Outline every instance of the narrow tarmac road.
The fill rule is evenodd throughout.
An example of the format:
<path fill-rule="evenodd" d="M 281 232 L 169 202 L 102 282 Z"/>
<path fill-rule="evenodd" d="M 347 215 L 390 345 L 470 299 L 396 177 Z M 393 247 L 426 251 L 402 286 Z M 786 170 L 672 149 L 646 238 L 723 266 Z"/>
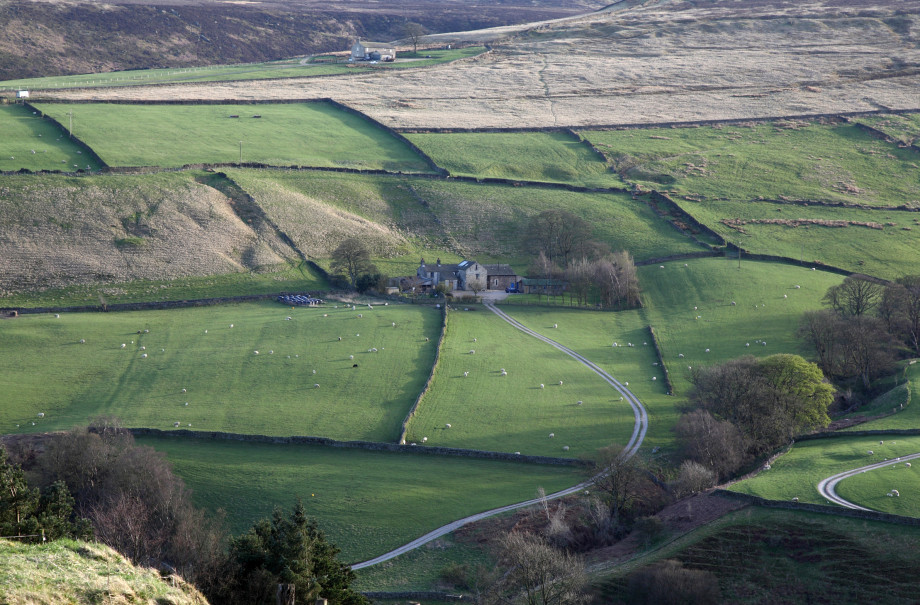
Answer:
<path fill-rule="evenodd" d="M 857 510 L 872 511 L 873 509 L 863 507 L 848 501 L 838 495 L 835 490 L 837 484 L 844 479 L 851 477 L 870 470 L 874 470 L 889 466 L 906 462 L 920 457 L 920 452 L 897 458 L 869 465 L 837 474 L 822 480 L 817 487 L 818 492 L 829 501 L 844 507 Z"/>
<path fill-rule="evenodd" d="M 554 347 L 577 360 L 600 376 L 607 383 L 620 393 L 632 408 L 635 419 L 634 429 L 630 440 L 624 448 L 626 458 L 634 456 L 644 440 L 648 427 L 648 418 L 647 411 L 635 395 L 626 387 L 594 363 L 572 350 L 528 328 L 490 303 L 485 303 L 484 306 L 517 329 Z M 352 570 L 356 570 L 382 563 L 419 547 L 442 536 L 452 532 L 467 524 L 500 514 L 540 503 L 543 499 L 536 498 L 520 502 L 478 513 L 455 521 L 438 528 L 396 549 L 372 559 L 351 565 Z M 557 499 L 583 490 L 591 485 L 598 476 L 567 489 L 546 495 L 545 500 Z"/>

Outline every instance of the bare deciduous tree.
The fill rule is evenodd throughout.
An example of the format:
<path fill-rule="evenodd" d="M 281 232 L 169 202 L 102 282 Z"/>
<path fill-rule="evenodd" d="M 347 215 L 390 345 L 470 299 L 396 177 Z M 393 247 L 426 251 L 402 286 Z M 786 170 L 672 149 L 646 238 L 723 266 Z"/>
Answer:
<path fill-rule="evenodd" d="M 826 304 L 842 315 L 853 316 L 862 316 L 876 308 L 882 299 L 884 288 L 881 284 L 859 276 L 849 276 L 840 284 L 829 288 L 823 299 Z"/>
<path fill-rule="evenodd" d="M 501 543 L 501 564 L 508 571 L 486 591 L 485 603 L 524 603 L 528 605 L 575 605 L 586 601 L 583 590 L 586 580 L 583 561 L 578 557 L 554 548 L 539 536 L 518 532 L 506 534 Z"/>
<path fill-rule="evenodd" d="M 358 277 L 363 274 L 376 272 L 376 268 L 370 260 L 370 254 L 367 248 L 361 240 L 356 238 L 350 238 L 343 241 L 332 253 L 331 270 L 336 274 L 343 275 L 349 282 L 352 289 L 356 288 Z"/>

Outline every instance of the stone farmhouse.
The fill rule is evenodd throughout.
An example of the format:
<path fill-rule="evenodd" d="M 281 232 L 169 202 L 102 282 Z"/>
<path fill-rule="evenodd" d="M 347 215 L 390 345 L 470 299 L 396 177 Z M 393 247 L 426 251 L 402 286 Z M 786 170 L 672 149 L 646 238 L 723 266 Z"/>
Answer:
<path fill-rule="evenodd" d="M 369 60 L 378 61 L 393 61 L 396 57 L 396 51 L 394 47 L 385 43 L 369 42 L 356 41 L 351 50 L 351 59 L 355 61 Z"/>
<path fill-rule="evenodd" d="M 442 283 L 446 284 L 450 291 L 491 290 L 503 290 L 512 284 L 516 284 L 520 279 L 508 264 L 498 264 L 484 265 L 472 260 L 465 260 L 457 264 L 442 264 L 439 258 L 434 265 L 427 265 L 422 258 L 416 273 L 416 277 L 411 284 L 421 290 L 434 288 Z"/>

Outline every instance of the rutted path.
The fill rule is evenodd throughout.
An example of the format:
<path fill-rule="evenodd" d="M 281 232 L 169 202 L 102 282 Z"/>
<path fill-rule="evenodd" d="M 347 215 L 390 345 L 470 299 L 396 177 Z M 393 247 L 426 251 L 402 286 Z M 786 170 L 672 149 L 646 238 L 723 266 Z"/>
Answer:
<path fill-rule="evenodd" d="M 872 511 L 873 509 L 863 507 L 848 501 L 838 495 L 835 490 L 837 484 L 844 479 L 851 477 L 870 470 L 874 470 L 889 466 L 906 462 L 920 457 L 920 452 L 897 458 L 869 465 L 837 474 L 822 480 L 817 487 L 819 493 L 824 497 L 831 502 L 847 508 L 865 511 Z"/>
<path fill-rule="evenodd" d="M 484 303 L 485 307 L 519 330 L 552 346 L 575 359 L 593 371 L 623 396 L 633 410 L 635 419 L 634 429 L 631 438 L 624 448 L 625 456 L 630 457 L 636 454 L 644 439 L 648 428 L 648 415 L 644 407 L 635 395 L 626 387 L 594 363 L 572 350 L 528 328 L 490 303 Z M 369 560 L 354 564 L 350 567 L 355 570 L 372 566 L 387 561 L 417 548 L 444 535 L 452 532 L 467 524 L 500 514 L 540 503 L 543 499 L 536 498 L 489 510 L 460 519 L 436 529 L 394 550 Z M 546 496 L 547 500 L 560 498 L 583 490 L 593 482 L 596 477 L 572 487 Z"/>

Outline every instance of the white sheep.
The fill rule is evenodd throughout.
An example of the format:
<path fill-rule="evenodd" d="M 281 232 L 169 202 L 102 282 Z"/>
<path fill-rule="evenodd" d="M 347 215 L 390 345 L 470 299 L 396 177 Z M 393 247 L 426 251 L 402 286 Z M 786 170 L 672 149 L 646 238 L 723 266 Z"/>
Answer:
<path fill-rule="evenodd" d="M 357 317 L 359 318 L 363 318 L 363 314 L 358 314 Z"/>
<path fill-rule="evenodd" d="M 792 502 L 796 503 L 799 502 L 799 498 L 797 497 L 793 497 L 792 500 Z"/>
<path fill-rule="evenodd" d="M 342 341 L 342 337 L 340 335 L 338 338 L 338 341 Z"/>
<path fill-rule="evenodd" d="M 286 321 L 291 321 L 292 319 L 292 317 L 288 316 L 287 318 L 286 316 Z"/>
<path fill-rule="evenodd" d="M 313 374 L 315 375 L 317 372 L 316 368 L 315 370 L 314 368 L 312 371 L 312 375 Z"/>
<path fill-rule="evenodd" d="M 85 344 L 85 339 L 80 339 L 79 343 L 81 344 Z"/>
<path fill-rule="evenodd" d="M 789 298 L 788 297 L 788 295 L 784 294 L 783 297 L 785 299 Z"/>
<path fill-rule="evenodd" d="M 515 455 L 519 455 L 522 453 L 519 451 L 515 451 L 514 453 Z"/>
<path fill-rule="evenodd" d="M 762 346 L 767 346 L 767 342 L 766 341 L 762 341 Z"/>
<path fill-rule="evenodd" d="M 255 350 L 253 351 L 254 355 L 259 355 L 259 351 L 257 350 Z"/>
<path fill-rule="evenodd" d="M 731 301 L 731 306 L 736 306 L 736 302 L 735 301 Z"/>
<path fill-rule="evenodd" d="M 682 353 L 677 356 L 680 358 L 684 358 L 684 353 L 683 355 Z"/>
<path fill-rule="evenodd" d="M 612 346 L 614 347 L 618 347 L 618 343 L 617 342 L 613 342 Z"/>
<path fill-rule="evenodd" d="M 141 358 L 147 358 L 147 354 L 145 353 L 141 355 Z"/>
<path fill-rule="evenodd" d="M 867 454 L 870 455 L 874 455 L 874 451 L 872 450 L 868 450 Z"/>
<path fill-rule="evenodd" d="M 354 355 L 349 355 L 349 359 L 352 360 L 354 359 Z"/>
<path fill-rule="evenodd" d="M 770 464 L 765 464 L 763 468 L 765 470 L 770 470 L 772 468 Z"/>
<path fill-rule="evenodd" d="M 794 288 L 796 289 L 800 289 L 801 286 L 799 285 L 795 285 Z"/>
<path fill-rule="evenodd" d="M 55 314 L 55 318 L 58 319 L 60 318 L 60 315 L 59 314 Z"/>
<path fill-rule="evenodd" d="M 395 324 L 397 323 L 393 322 L 391 323 L 392 327 L 394 327 L 397 325 Z"/>
<path fill-rule="evenodd" d="M 187 391 L 187 389 L 186 388 L 182 388 L 181 391 L 181 393 L 186 393 Z"/>
<path fill-rule="evenodd" d="M 708 349 L 707 347 L 705 350 L 706 353 L 709 353 L 710 351 L 709 347 Z"/>
<path fill-rule="evenodd" d="M 189 402 L 185 402 L 184 405 L 184 406 L 188 406 L 189 404 Z"/>
<path fill-rule="evenodd" d="M 657 377 L 652 377 L 652 380 L 655 381 L 657 380 Z"/>
<path fill-rule="evenodd" d="M 230 328 L 234 328 L 234 324 L 230 324 L 229 327 Z"/>
<path fill-rule="evenodd" d="M 746 347 L 750 347 L 750 343 L 748 341 L 745 345 Z"/>
<path fill-rule="evenodd" d="M 688 267 L 688 264 L 686 263 L 685 262 L 684 267 Z"/>
<path fill-rule="evenodd" d="M 542 382 L 539 386 L 540 389 L 544 389 L 545 387 L 545 386 Z"/>
<path fill-rule="evenodd" d="M 698 309 L 698 307 L 696 306 L 694 306 L 694 311 L 697 311 Z"/>
<path fill-rule="evenodd" d="M 429 342 L 430 341 L 429 337 L 426 337 L 425 340 L 425 342 Z"/>
<path fill-rule="evenodd" d="M 554 433 L 550 433 L 549 436 L 549 438 L 553 438 L 555 437 Z"/>
<path fill-rule="evenodd" d="M 360 337 L 360 334 L 356 333 L 355 335 L 356 337 Z"/>
<path fill-rule="evenodd" d="M 890 493 L 895 497 L 899 497 L 900 495 L 898 490 L 894 489 L 892 489 Z"/>
<path fill-rule="evenodd" d="M 911 466 L 911 463 L 909 462 L 905 462 L 905 466 L 908 468 L 912 467 Z"/>
<path fill-rule="evenodd" d="M 561 379 L 558 383 L 560 387 L 561 386 L 563 385 L 563 381 Z"/>
<path fill-rule="evenodd" d="M 120 346 L 121 350 L 122 349 L 126 348 L 126 344 L 124 343 L 123 342 Z"/>
<path fill-rule="evenodd" d="M 320 387 L 321 386 L 317 383 L 316 382 L 313 386 L 315 389 Z"/>
<path fill-rule="evenodd" d="M 473 342 L 477 342 L 477 338 L 473 338 L 472 340 Z"/>
<path fill-rule="evenodd" d="M 553 326 L 554 330 L 556 328 L 558 328 L 558 324 L 555 324 L 554 322 Z"/>
<path fill-rule="evenodd" d="M 625 387 L 626 386 L 629 386 L 629 382 L 624 382 Z"/>
<path fill-rule="evenodd" d="M 576 402 L 576 405 L 580 405 L 579 406 L 583 404 L 583 402 L 584 401 L 580 400 Z"/>
<path fill-rule="evenodd" d="M 882 440 L 880 440 L 879 445 L 883 445 L 884 443 L 884 441 Z"/>
<path fill-rule="evenodd" d="M 502 369 L 501 376 L 507 376 L 507 372 L 503 370 Z"/>
<path fill-rule="evenodd" d="M 659 365 L 658 362 L 653 362 L 653 366 L 657 366 L 656 367 Z"/>
<path fill-rule="evenodd" d="M 665 268 L 664 265 L 660 265 L 659 267 L 660 269 L 664 269 Z"/>
<path fill-rule="evenodd" d="M 445 424 L 445 426 L 446 429 L 450 429 L 452 424 L 449 423 Z"/>
<path fill-rule="evenodd" d="M 643 346 L 647 346 L 648 344 L 647 342 L 643 342 Z"/>
<path fill-rule="evenodd" d="M 565 445 L 567 446 L 563 446 L 563 451 L 569 451 L 569 446 Z"/>
<path fill-rule="evenodd" d="M 140 349 L 141 350 L 143 351 L 147 349 L 146 348 L 145 346 L 141 346 Z"/>
<path fill-rule="evenodd" d="M 42 413 L 38 413 L 37 417 L 42 418 L 46 415 L 43 412 Z"/>
<path fill-rule="evenodd" d="M 463 373 L 464 377 L 468 377 L 469 373 L 470 372 L 466 371 Z"/>
<path fill-rule="evenodd" d="M 178 422 L 174 422 L 174 427 L 177 427 L 177 429 L 180 425 L 180 423 Z"/>
<path fill-rule="evenodd" d="M 469 352 L 469 354 L 475 354 L 475 350 L 472 350 L 472 348 Z"/>

